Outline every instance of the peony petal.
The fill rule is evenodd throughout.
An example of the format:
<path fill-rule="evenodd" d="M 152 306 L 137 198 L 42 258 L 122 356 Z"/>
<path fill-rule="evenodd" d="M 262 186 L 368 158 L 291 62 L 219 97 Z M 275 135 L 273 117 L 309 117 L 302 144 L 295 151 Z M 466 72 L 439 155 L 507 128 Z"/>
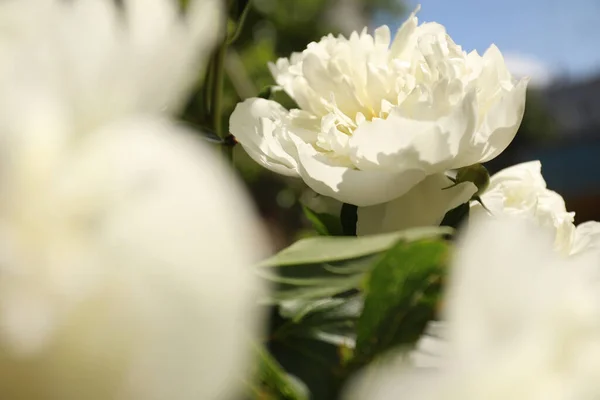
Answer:
<path fill-rule="evenodd" d="M 573 246 L 571 250 L 571 254 L 574 254 L 586 251 L 600 251 L 600 222 L 594 221 L 589 221 L 576 226 L 575 235 Z"/>
<path fill-rule="evenodd" d="M 413 120 L 394 115 L 390 115 L 386 120 L 381 119 L 363 122 L 355 131 L 349 142 L 351 161 L 356 167 L 366 171 L 396 171 L 406 169 L 420 169 L 424 167 L 425 163 L 421 161 L 421 155 L 414 145 L 417 137 L 429 130 L 438 132 L 434 123 Z M 444 144 L 438 145 L 435 141 L 429 144 L 433 148 L 444 148 Z"/>
<path fill-rule="evenodd" d="M 384 204 L 358 208 L 357 235 L 365 235 L 391 232 L 415 227 L 439 225 L 446 213 L 461 204 L 468 202 L 477 190 L 476 186 L 469 182 L 465 182 L 453 187 L 453 182 L 443 174 L 435 174 L 426 178 L 401 197 Z"/>
<path fill-rule="evenodd" d="M 355 166 L 364 170 L 377 170 L 398 171 L 404 169 L 417 168 L 424 169 L 430 172 L 442 172 L 451 168 L 457 168 L 472 164 L 467 164 L 472 147 L 471 143 L 477 119 L 476 114 L 475 92 L 470 92 L 452 112 L 435 120 L 420 120 L 408 117 L 400 108 L 394 110 L 385 120 L 381 119 L 365 122 L 356 129 L 350 141 L 350 157 Z M 480 153 L 474 153 L 478 158 Z"/>
<path fill-rule="evenodd" d="M 552 250 L 554 239 L 552 233 L 542 229 L 529 221 L 512 218 L 490 218 L 482 216 L 478 218 L 471 218 L 467 228 L 458 242 L 458 250 L 453 263 L 454 269 L 449 282 L 446 298 L 445 319 L 453 322 L 448 324 L 448 338 L 453 345 L 453 349 L 466 360 L 475 359 L 490 349 L 497 348 L 503 340 L 514 335 L 536 315 L 536 304 L 530 300 L 533 282 L 543 290 L 538 293 L 553 296 L 552 290 L 543 286 L 545 281 L 552 278 L 553 260 L 557 257 Z"/>
<path fill-rule="evenodd" d="M 374 35 L 374 42 L 375 46 L 382 46 L 386 49 L 389 47 L 390 43 L 391 33 L 389 28 L 387 25 L 383 25 L 375 30 Z"/>
<path fill-rule="evenodd" d="M 302 70 L 307 85 L 312 88 L 324 99 L 331 99 L 344 114 L 353 116 L 358 112 L 364 110 L 357 96 L 356 91 L 352 83 L 352 77 L 344 76 L 339 70 L 333 71 L 333 63 L 329 65 L 329 71 L 321 59 L 313 53 L 309 53 L 305 58 L 302 65 Z"/>
<path fill-rule="evenodd" d="M 288 113 L 279 103 L 259 98 L 251 98 L 237 105 L 230 118 L 229 129 L 246 151 L 255 161 L 274 172 L 288 176 L 298 176 L 297 163 L 293 157 L 283 148 L 282 137 L 276 131 L 282 124 Z"/>
<path fill-rule="evenodd" d="M 380 171 L 364 171 L 331 164 L 331 160 L 317 151 L 310 145 L 298 142 L 299 173 L 307 185 L 320 194 L 334 198 L 342 202 L 362 206 L 368 206 L 389 201 L 405 193 L 426 176 L 422 171 L 417 169 L 405 170 L 395 173 Z"/>
<path fill-rule="evenodd" d="M 538 159 L 533 161 L 526 162 L 515 165 L 504 169 L 493 175 L 490 179 L 490 188 L 492 188 L 507 181 L 520 182 L 525 180 L 532 183 L 539 188 L 546 188 L 546 183 L 541 173 L 541 163 Z"/>
<path fill-rule="evenodd" d="M 484 71 L 480 79 L 488 79 L 492 82 L 498 82 L 502 84 L 512 83 L 513 79 L 503 57 L 502 53 L 496 45 L 492 44 L 485 52 L 481 59 L 483 63 Z"/>
<path fill-rule="evenodd" d="M 410 46 L 415 44 L 410 39 L 416 41 L 416 39 L 411 39 L 418 25 L 418 19 L 416 15 L 420 8 L 419 5 L 411 14 L 408 18 L 400 27 L 397 31 L 395 37 L 392 42 L 390 48 L 390 55 L 395 58 L 400 57 L 405 50 L 410 49 L 409 45 Z"/>
<path fill-rule="evenodd" d="M 487 137 L 487 144 L 481 162 L 486 162 L 494 158 L 507 148 L 514 138 L 520 126 L 524 112 L 527 85 L 528 79 L 523 79 L 511 90 L 505 92 L 501 99 L 493 105 L 486 115 L 481 128 L 482 134 Z"/>

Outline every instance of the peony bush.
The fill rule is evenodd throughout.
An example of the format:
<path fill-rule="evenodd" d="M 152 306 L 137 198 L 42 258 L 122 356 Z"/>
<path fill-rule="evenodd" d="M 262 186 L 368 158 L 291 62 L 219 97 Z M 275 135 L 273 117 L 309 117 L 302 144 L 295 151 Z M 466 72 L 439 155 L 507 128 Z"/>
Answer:
<path fill-rule="evenodd" d="M 330 35 L 268 65 L 277 86 L 238 103 L 224 127 L 222 94 L 233 54 L 227 50 L 240 36 L 252 3 L 246 0 L 72 0 L 8 0 L 0 4 L 0 290 L 0 398 L 14 400 L 361 399 L 597 399 L 600 395 L 600 274 L 600 223 L 591 220 L 576 226 L 562 196 L 547 187 L 539 160 L 511 166 L 490 176 L 483 164 L 502 154 L 514 138 L 523 117 L 527 79 L 513 79 L 494 44 L 482 55 L 462 50 L 437 22 L 419 23 L 415 11 L 393 36 L 386 26 L 342 36 Z M 280 175 L 299 178 L 311 190 L 302 209 L 314 230 L 275 254 L 237 175 L 231 149 L 238 143 L 255 162 Z M 296 104 L 288 109 L 271 97 L 283 90 Z M 181 115 L 200 114 L 183 125 Z"/>

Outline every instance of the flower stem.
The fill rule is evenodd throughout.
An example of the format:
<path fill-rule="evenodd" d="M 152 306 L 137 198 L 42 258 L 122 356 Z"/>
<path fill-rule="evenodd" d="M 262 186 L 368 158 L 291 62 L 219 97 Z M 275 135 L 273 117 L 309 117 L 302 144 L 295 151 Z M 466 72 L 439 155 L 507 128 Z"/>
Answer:
<path fill-rule="evenodd" d="M 340 217 L 341 224 L 344 235 L 349 236 L 356 236 L 357 216 L 357 206 L 348 203 L 344 203 L 341 210 Z"/>
<path fill-rule="evenodd" d="M 225 73 L 224 68 L 224 60 L 227 48 L 227 45 L 224 41 L 216 51 L 213 59 L 212 68 L 211 112 L 213 120 L 212 125 L 215 132 L 220 138 L 224 139 L 226 135 L 223 131 L 222 124 L 222 109 L 223 87 L 224 77 Z"/>
<path fill-rule="evenodd" d="M 211 59 L 207 66 L 203 85 L 202 90 L 202 121 L 207 124 L 211 123 L 211 105 L 210 100 L 212 96 L 211 93 L 213 77 L 213 63 Z"/>

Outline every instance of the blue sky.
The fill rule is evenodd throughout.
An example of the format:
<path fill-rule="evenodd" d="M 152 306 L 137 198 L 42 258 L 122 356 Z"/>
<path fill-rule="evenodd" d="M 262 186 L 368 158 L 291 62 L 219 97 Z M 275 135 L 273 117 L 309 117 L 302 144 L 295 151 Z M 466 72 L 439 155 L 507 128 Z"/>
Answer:
<path fill-rule="evenodd" d="M 476 49 L 482 53 L 492 42 L 496 44 L 517 69 L 533 70 L 535 75 L 549 74 L 553 76 L 562 75 L 579 78 L 600 72 L 600 0 L 411 0 L 407 0 L 411 9 L 420 3 L 422 8 L 418 15 L 421 21 L 435 21 L 445 25 L 452 38 L 466 50 Z M 383 16 L 376 22 L 385 23 L 395 28 L 403 21 L 388 20 Z"/>

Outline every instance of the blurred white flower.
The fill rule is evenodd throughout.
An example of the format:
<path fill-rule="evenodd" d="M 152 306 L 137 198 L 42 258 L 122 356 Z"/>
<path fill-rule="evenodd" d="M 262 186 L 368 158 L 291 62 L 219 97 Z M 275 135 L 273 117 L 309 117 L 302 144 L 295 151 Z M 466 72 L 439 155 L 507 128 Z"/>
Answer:
<path fill-rule="evenodd" d="M 471 202 L 471 214 L 473 218 L 488 216 L 497 217 L 507 216 L 531 221 L 554 237 L 554 250 L 562 255 L 569 256 L 589 251 L 596 251 L 600 249 L 600 223 L 595 221 L 586 222 L 574 227 L 574 212 L 567 212 L 564 200 L 559 194 L 548 189 L 545 181 L 541 173 L 541 164 L 538 160 L 515 165 L 500 171 L 491 177 L 489 187 L 481 196 L 482 200 L 489 212 L 485 210 L 481 204 L 476 202 Z M 444 330 L 446 325 L 442 322 L 436 322 L 437 334 L 433 335 L 426 333 L 417 345 L 416 351 L 411 355 L 416 366 L 435 365 L 442 362 L 441 357 L 445 353 Z"/>
<path fill-rule="evenodd" d="M 545 181 L 541 173 L 541 164 L 538 160 L 515 165 L 500 171 L 491 177 L 489 188 L 480 196 L 483 202 L 493 216 L 508 215 L 532 220 L 555 235 L 555 249 L 564 254 L 573 254 L 600 245 L 600 222 L 589 222 L 581 225 L 576 229 L 573 221 L 575 213 L 567 211 L 563 198 L 557 193 L 548 189 Z M 473 202 L 471 206 L 471 211 L 473 215 L 489 213 L 478 203 Z"/>
<path fill-rule="evenodd" d="M 7 80 L 20 79 L 23 87 L 39 86 L 54 91 L 59 90 L 63 94 L 62 98 L 78 128 L 91 129 L 104 121 L 135 113 L 175 113 L 183 104 L 192 86 L 201 75 L 201 70 L 219 35 L 222 19 L 221 0 L 190 0 L 186 12 L 181 13 L 178 0 L 123 0 L 119 2 L 112 0 L 5 0 L 0 7 L 0 55 L 3 61 L 0 67 L 0 86 Z"/>
<path fill-rule="evenodd" d="M 8 399 L 117 400 L 225 399 L 237 390 L 249 357 L 248 341 L 256 335 L 262 320 L 253 302 L 262 289 L 250 266 L 265 254 L 264 237 L 240 187 L 214 155 L 185 130 L 160 117 L 163 107 L 180 104 L 201 54 L 214 44 L 216 23 L 220 18 L 217 0 L 191 2 L 188 17 L 181 17 L 171 0 L 124 0 L 122 12 L 113 1 L 17 0 L 0 4 L 0 52 L 4 58 L 0 70 L 0 325 L 0 397 Z"/>
<path fill-rule="evenodd" d="M 406 365 L 366 372 L 356 385 L 349 390 L 349 398 L 374 400 L 404 397 L 414 400 L 455 399 L 586 400 L 600 397 L 600 303 L 598 255 L 592 252 L 568 258 L 562 257 L 553 251 L 553 235 L 529 221 L 516 218 L 506 220 L 479 217 L 473 221 L 459 243 L 445 300 L 446 308 L 448 347 L 442 363 L 435 370 L 426 370 Z"/>
<path fill-rule="evenodd" d="M 293 53 L 290 59 L 280 59 L 271 68 L 276 81 L 297 103 L 300 108 L 288 111 L 274 101 L 252 98 L 239 104 L 230 119 L 230 129 L 252 158 L 266 167 L 281 174 L 300 177 L 315 191 L 343 202 L 365 207 L 390 201 L 403 195 L 428 176 L 492 159 L 504 150 L 512 140 L 520 124 L 524 108 L 526 80 L 517 81 L 512 78 L 505 65 L 500 51 L 492 45 L 482 57 L 474 51 L 467 54 L 447 34 L 444 27 L 435 23 L 419 24 L 414 13 L 401 27 L 392 41 L 388 26 L 381 26 L 372 36 L 365 31 L 352 34 L 349 39 L 329 35 L 317 43 L 312 43 L 301 53 Z"/>
<path fill-rule="evenodd" d="M 167 122 L 141 120 L 124 122 L 90 133 L 74 144 L 56 137 L 50 142 L 27 136 L 9 148 L 10 159 L 3 161 L 0 212 L 0 385 L 4 397 L 13 399 L 217 399 L 231 392 L 246 364 L 248 341 L 256 332 L 261 320 L 253 305 L 260 288 L 249 267 L 264 254 L 263 238 L 238 186 L 208 150 Z"/>

